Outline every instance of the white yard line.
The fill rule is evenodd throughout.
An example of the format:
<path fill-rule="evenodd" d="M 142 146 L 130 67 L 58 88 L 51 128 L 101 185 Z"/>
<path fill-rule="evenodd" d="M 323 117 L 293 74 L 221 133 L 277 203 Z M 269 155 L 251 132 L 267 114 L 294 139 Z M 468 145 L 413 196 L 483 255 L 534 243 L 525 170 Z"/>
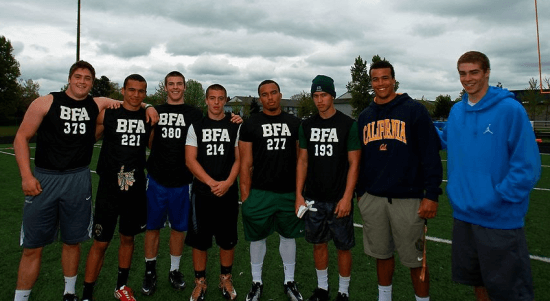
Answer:
<path fill-rule="evenodd" d="M 450 240 L 438 238 L 436 237 L 426 236 L 426 239 L 432 241 L 440 243 L 451 244 L 452 244 L 452 241 Z M 530 258 L 533 260 L 542 261 L 540 262 L 550 263 L 550 258 L 534 255 L 530 255 Z M 363 225 L 355 223 L 354 222 L 354 227 L 361 228 L 363 228 Z"/>
<path fill-rule="evenodd" d="M 451 240 L 444 239 L 428 236 L 426 236 L 427 239 L 431 241 L 437 242 L 439 243 L 452 244 Z M 541 261 L 546 263 L 550 263 L 550 258 L 543 257 L 534 255 L 530 255 L 530 259 Z M 0 154 L 5 154 L 14 156 L 14 154 L 13 153 L 5 152 L 0 150 Z M 542 188 L 534 188 L 534 190 L 549 191 L 550 191 L 550 189 Z M 360 224 L 354 223 L 354 227 L 361 228 L 364 227 Z M 100 147 L 100 145 L 96 144 L 95 147 Z M 96 173 L 96 171 L 92 170 L 91 171 L 92 173 Z M 443 180 L 443 182 L 447 182 L 447 180 Z M 32 161 L 35 158 L 31 158 Z M 239 204 L 243 204 L 240 201 Z"/>

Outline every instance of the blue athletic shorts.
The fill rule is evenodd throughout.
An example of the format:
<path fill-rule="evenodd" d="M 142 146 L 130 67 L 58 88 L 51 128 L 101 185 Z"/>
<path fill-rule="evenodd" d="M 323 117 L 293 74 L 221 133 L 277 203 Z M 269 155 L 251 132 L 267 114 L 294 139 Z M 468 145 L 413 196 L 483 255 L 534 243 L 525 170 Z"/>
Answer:
<path fill-rule="evenodd" d="M 158 183 L 149 175 L 147 175 L 148 180 L 147 195 L 147 230 L 158 230 L 164 227 L 167 217 L 170 223 L 171 229 L 181 232 L 187 231 L 188 227 L 190 202 L 189 199 L 191 185 L 186 185 L 179 187 L 165 187 Z"/>

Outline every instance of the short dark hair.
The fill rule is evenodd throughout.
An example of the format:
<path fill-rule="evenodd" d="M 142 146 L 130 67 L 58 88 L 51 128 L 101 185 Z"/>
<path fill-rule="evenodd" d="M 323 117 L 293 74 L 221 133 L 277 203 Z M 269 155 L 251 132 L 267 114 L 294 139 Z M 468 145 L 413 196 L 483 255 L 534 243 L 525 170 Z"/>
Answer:
<path fill-rule="evenodd" d="M 218 84 L 213 84 L 209 86 L 206 91 L 206 97 L 207 99 L 209 95 L 209 91 L 212 90 L 223 91 L 226 98 L 227 98 L 227 92 L 225 88 L 222 85 Z"/>
<path fill-rule="evenodd" d="M 469 51 L 465 53 L 458 59 L 457 64 L 457 69 L 460 64 L 465 63 L 479 63 L 483 71 L 485 72 L 490 69 L 490 62 L 488 57 L 484 54 L 480 52 L 476 51 Z"/>
<path fill-rule="evenodd" d="M 89 63 L 85 61 L 81 60 L 80 60 L 76 62 L 70 67 L 69 76 L 69 80 L 71 77 L 77 69 L 88 69 L 90 72 L 92 76 L 92 81 L 96 80 L 95 79 L 95 70 L 93 66 Z"/>
<path fill-rule="evenodd" d="M 124 81 L 123 88 L 126 88 L 127 82 L 130 80 L 132 80 L 140 82 L 145 82 L 147 86 L 147 83 L 144 77 L 138 74 L 132 74 L 128 76 L 127 76 Z"/>
<path fill-rule="evenodd" d="M 268 84 L 275 84 L 277 87 L 279 93 L 280 91 L 280 87 L 277 82 L 276 82 L 273 80 L 265 80 L 261 82 L 258 87 L 258 95 L 261 96 L 260 94 L 260 90 L 261 86 Z"/>
<path fill-rule="evenodd" d="M 395 78 L 395 72 L 393 67 L 392 64 L 385 60 L 381 60 L 381 61 L 376 62 L 371 65 L 369 71 L 369 76 L 371 75 L 371 71 L 374 69 L 380 69 L 389 68 L 391 71 L 391 75 L 394 80 Z"/>
<path fill-rule="evenodd" d="M 167 81 L 168 77 L 179 77 L 183 78 L 183 81 L 184 87 L 186 86 L 185 79 L 184 75 L 178 71 L 172 71 L 166 75 L 165 78 L 164 82 L 165 86 L 167 85 Z"/>

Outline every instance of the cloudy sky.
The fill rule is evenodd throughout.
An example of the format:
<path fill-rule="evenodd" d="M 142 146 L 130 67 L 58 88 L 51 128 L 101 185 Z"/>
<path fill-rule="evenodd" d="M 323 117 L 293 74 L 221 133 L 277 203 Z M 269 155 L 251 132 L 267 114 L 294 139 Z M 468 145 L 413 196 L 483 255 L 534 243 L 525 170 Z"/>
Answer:
<path fill-rule="evenodd" d="M 408 92 L 411 97 L 433 99 L 441 94 L 449 94 L 454 100 L 461 90 L 456 69 L 456 61 L 461 54 L 470 50 L 483 51 L 491 60 L 491 86 L 500 82 L 508 89 L 525 89 L 531 77 L 539 78 L 534 0 L 466 0 L 454 1 L 432 0 L 341 0 L 337 1 L 283 0 L 274 1 L 248 0 L 157 1 L 147 0 L 82 0 L 81 15 L 81 58 L 92 63 L 98 76 L 104 75 L 120 84 L 130 73 L 141 73 L 148 81 L 150 94 L 169 71 L 179 70 L 189 79 L 200 81 L 204 88 L 213 83 L 220 83 L 228 89 L 229 95 L 256 95 L 257 84 L 266 78 L 279 81 L 284 97 L 289 97 L 304 90 L 308 91 L 315 75 L 324 74 L 334 78 L 338 95 L 345 93 L 345 84 L 351 80 L 350 69 L 358 55 L 369 61 L 377 54 L 394 64 L 400 92 Z M 0 0 L 0 33 L 11 41 L 24 79 L 32 79 L 40 83 L 42 95 L 60 89 L 66 82 L 69 67 L 76 59 L 77 0 Z M 550 77 L 550 1 L 538 0 L 538 7 L 543 77 Z"/>

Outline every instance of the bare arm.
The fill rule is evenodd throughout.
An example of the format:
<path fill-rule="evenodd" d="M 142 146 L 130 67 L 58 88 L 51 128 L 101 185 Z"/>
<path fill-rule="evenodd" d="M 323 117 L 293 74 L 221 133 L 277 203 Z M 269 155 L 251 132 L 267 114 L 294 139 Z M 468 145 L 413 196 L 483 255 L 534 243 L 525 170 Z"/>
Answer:
<path fill-rule="evenodd" d="M 197 160 L 197 147 L 190 145 L 185 145 L 185 155 L 186 165 L 193 175 L 200 181 L 212 188 L 215 184 L 217 182 L 206 173 L 206 172 Z"/>
<path fill-rule="evenodd" d="M 151 149 L 152 149 L 152 145 L 154 137 L 155 131 L 155 127 L 153 127 L 151 131 L 151 132 L 148 143 L 148 148 Z"/>
<path fill-rule="evenodd" d="M 117 100 L 105 97 L 94 97 L 94 100 L 100 112 L 106 109 L 115 109 L 120 107 L 122 103 L 122 101 Z"/>
<path fill-rule="evenodd" d="M 239 151 L 238 147 L 235 147 L 235 160 L 230 172 L 230 174 L 227 179 L 223 181 L 219 181 L 215 188 L 212 191 L 215 195 L 222 196 L 226 193 L 233 184 L 235 181 L 239 173 L 240 167 L 240 158 Z"/>
<path fill-rule="evenodd" d="M 94 101 L 95 101 L 98 107 L 100 112 L 106 109 L 117 109 L 122 105 L 122 101 L 117 100 L 105 97 L 94 97 Z M 151 126 L 157 123 L 159 119 L 158 113 L 154 107 L 150 106 L 147 108 L 147 103 L 141 103 L 141 107 L 146 109 L 146 122 L 151 121 Z"/>
<path fill-rule="evenodd" d="M 239 115 L 237 115 L 233 113 L 231 113 L 231 122 L 237 124 L 241 124 L 243 121 L 242 117 Z"/>
<path fill-rule="evenodd" d="M 420 204 L 420 206 L 418 212 L 419 217 L 425 219 L 430 219 L 435 217 L 437 213 L 439 203 L 434 201 L 427 198 L 423 198 Z"/>
<path fill-rule="evenodd" d="M 96 121 L 96 131 L 95 135 L 96 141 L 100 139 L 102 137 L 104 130 L 104 126 L 103 122 L 104 120 L 105 110 L 101 111 L 100 112 Z"/>
<path fill-rule="evenodd" d="M 248 197 L 250 193 L 251 185 L 251 180 L 253 164 L 252 147 L 252 142 L 239 141 L 240 165 L 241 164 L 239 178 L 240 176 L 240 185 L 241 201 L 245 201 Z"/>
<path fill-rule="evenodd" d="M 41 186 L 39 182 L 32 173 L 30 165 L 30 156 L 29 141 L 36 133 L 44 117 L 49 110 L 53 101 L 53 95 L 47 95 L 33 100 L 27 111 L 14 139 L 14 149 L 16 160 L 18 164 L 22 180 L 22 189 L 25 195 L 30 196 L 34 196 L 40 194 L 42 190 Z"/>
<path fill-rule="evenodd" d="M 305 205 L 305 201 L 302 194 L 305 183 L 305 180 L 307 176 L 308 158 L 308 154 L 307 149 L 297 148 L 299 149 L 299 153 L 297 161 L 296 176 L 296 197 L 295 208 L 296 214 L 301 205 Z"/>
<path fill-rule="evenodd" d="M 355 150 L 353 151 L 348 151 L 348 157 L 349 167 L 347 175 L 346 187 L 345 190 L 344 195 L 337 205 L 335 211 L 337 218 L 348 216 L 350 213 L 352 204 L 353 192 L 356 185 L 357 180 L 359 172 L 359 165 L 361 153 L 361 150 Z"/>
<path fill-rule="evenodd" d="M 159 120 L 159 116 L 158 113 L 154 107 L 152 106 L 147 107 L 147 104 L 143 103 L 142 104 L 142 108 L 145 108 L 146 110 L 146 122 L 151 122 L 151 125 L 155 125 Z"/>

